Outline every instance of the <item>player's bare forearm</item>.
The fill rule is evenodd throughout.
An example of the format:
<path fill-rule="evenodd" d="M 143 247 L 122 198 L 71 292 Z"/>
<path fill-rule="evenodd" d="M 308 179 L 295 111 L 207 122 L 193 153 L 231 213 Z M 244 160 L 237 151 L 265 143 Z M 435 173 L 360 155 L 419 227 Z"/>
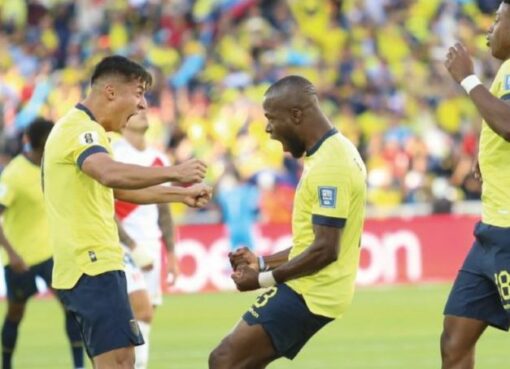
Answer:
<path fill-rule="evenodd" d="M 147 188 L 134 190 L 114 189 L 115 198 L 120 200 L 138 204 L 158 204 L 174 202 L 182 202 L 185 197 L 185 189 L 180 187 L 172 186 L 153 186 Z"/>
<path fill-rule="evenodd" d="M 114 161 L 106 154 L 94 154 L 86 159 L 82 166 L 82 171 L 102 184 L 108 187 L 123 189 L 139 189 L 157 185 L 170 181 L 171 177 L 169 176 L 165 167 L 158 167 L 154 168 L 122 163 Z"/>
<path fill-rule="evenodd" d="M 470 96 L 481 115 L 492 130 L 507 141 L 510 141 L 510 104 L 492 95 L 488 89 L 480 85 L 471 90 Z"/>
<path fill-rule="evenodd" d="M 115 217 L 115 219 L 117 226 L 119 238 L 122 243 L 128 247 L 128 248 L 133 249 L 135 248 L 136 244 L 126 231 L 117 217 Z"/>
<path fill-rule="evenodd" d="M 168 204 L 158 204 L 158 224 L 160 229 L 162 233 L 163 239 L 166 247 L 169 252 L 174 252 L 174 226 L 173 221 L 170 210 Z"/>
<path fill-rule="evenodd" d="M 333 262 L 337 260 L 340 248 L 339 241 L 341 236 L 342 230 L 337 228 L 314 225 L 315 238 L 313 243 L 304 251 L 294 258 L 280 265 L 273 270 L 273 275 L 276 281 L 280 283 L 293 279 L 312 274 L 322 269 Z"/>
<path fill-rule="evenodd" d="M 505 139 L 510 142 L 510 125 L 509 121 L 510 113 L 510 106 L 506 103 L 493 95 L 486 87 L 479 83 L 477 84 L 477 78 L 473 87 L 468 87 L 469 83 L 462 87 L 468 88 L 470 97 L 480 113 L 492 130 Z M 474 66 L 467 48 L 460 43 L 457 43 L 448 49 L 445 66 L 452 77 L 457 83 L 461 84 L 470 76 L 474 75 Z"/>
<path fill-rule="evenodd" d="M 270 270 L 274 269 L 284 263 L 288 261 L 289 254 L 290 254 L 291 249 L 289 246 L 289 248 L 276 253 L 271 255 L 265 256 L 263 258 L 267 266 Z"/>
<path fill-rule="evenodd" d="M 331 255 L 327 253 L 322 252 L 320 247 L 318 247 L 313 243 L 306 251 L 286 263 L 282 264 L 273 270 L 273 275 L 276 281 L 280 283 L 293 279 L 312 274 L 322 269 L 336 260 L 336 256 Z"/>
<path fill-rule="evenodd" d="M 168 167 L 147 167 L 131 164 L 127 164 L 115 161 L 107 153 L 96 153 L 86 158 L 82 165 L 81 170 L 86 174 L 93 178 L 105 186 L 118 189 L 141 189 L 169 182 L 175 182 L 194 183 L 199 182 L 204 178 L 207 166 L 202 162 L 195 159 L 190 160 L 179 165 Z"/>

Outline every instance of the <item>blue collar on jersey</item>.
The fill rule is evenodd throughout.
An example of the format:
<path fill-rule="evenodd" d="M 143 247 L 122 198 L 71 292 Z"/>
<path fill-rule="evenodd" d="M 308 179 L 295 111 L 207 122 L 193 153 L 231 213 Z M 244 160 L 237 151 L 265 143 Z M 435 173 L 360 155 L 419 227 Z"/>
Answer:
<path fill-rule="evenodd" d="M 315 143 L 310 149 L 306 151 L 306 156 L 310 156 L 314 154 L 320 147 L 325 140 L 338 132 L 336 128 L 333 128 L 330 130 Z"/>
<path fill-rule="evenodd" d="M 88 115 L 90 119 L 96 122 L 98 122 L 97 121 L 92 113 L 86 106 L 81 103 L 78 103 L 75 107 L 75 108 L 84 112 Z"/>

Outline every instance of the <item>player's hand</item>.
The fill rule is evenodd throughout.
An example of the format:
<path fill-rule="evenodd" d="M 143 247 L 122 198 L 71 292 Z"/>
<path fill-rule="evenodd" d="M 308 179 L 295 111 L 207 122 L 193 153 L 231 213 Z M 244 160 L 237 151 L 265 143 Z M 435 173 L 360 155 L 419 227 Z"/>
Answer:
<path fill-rule="evenodd" d="M 473 63 L 470 57 L 466 48 L 460 43 L 456 43 L 454 46 L 449 48 L 447 55 L 446 60 L 444 64 L 450 74 L 457 83 L 459 83 L 466 77 L 474 73 L 474 68 Z"/>
<path fill-rule="evenodd" d="M 481 182 L 483 181 L 482 178 L 480 169 L 479 162 L 477 157 L 475 157 L 471 170 L 474 178 Z"/>
<path fill-rule="evenodd" d="M 246 247 L 241 247 L 234 251 L 229 253 L 228 255 L 231 266 L 234 271 L 241 265 L 246 265 L 256 271 L 259 271 L 259 267 L 258 260 L 257 256 L 250 250 Z"/>
<path fill-rule="evenodd" d="M 167 262 L 168 260 L 167 268 L 168 272 L 166 282 L 168 286 L 173 286 L 175 283 L 177 279 L 180 272 L 178 262 L 176 257 L 174 253 L 173 252 L 169 252 L 167 256 Z"/>
<path fill-rule="evenodd" d="M 8 254 L 9 262 L 9 264 L 12 270 L 16 273 L 23 273 L 28 271 L 29 269 L 28 265 L 24 262 L 24 260 L 15 252 L 13 252 Z"/>
<path fill-rule="evenodd" d="M 182 183 L 184 184 L 197 183 L 201 182 L 204 178 L 207 170 L 207 166 L 203 161 L 196 159 L 190 159 L 178 165 L 172 167 L 176 172 L 176 182 Z"/>
<path fill-rule="evenodd" d="M 201 183 L 202 184 L 197 184 L 190 187 L 185 188 L 185 193 L 182 202 L 187 205 L 194 208 L 201 208 L 208 204 L 212 197 L 212 187 L 208 185 Z"/>
<path fill-rule="evenodd" d="M 148 271 L 152 269 L 154 261 L 152 255 L 151 256 L 149 252 L 147 252 L 145 248 L 137 245 L 130 251 L 132 259 L 138 267 L 144 271 Z"/>
<path fill-rule="evenodd" d="M 249 291 L 259 289 L 260 287 L 258 279 L 259 272 L 245 264 L 240 264 L 237 268 L 232 274 L 231 277 L 235 283 L 238 290 L 241 291 Z"/>

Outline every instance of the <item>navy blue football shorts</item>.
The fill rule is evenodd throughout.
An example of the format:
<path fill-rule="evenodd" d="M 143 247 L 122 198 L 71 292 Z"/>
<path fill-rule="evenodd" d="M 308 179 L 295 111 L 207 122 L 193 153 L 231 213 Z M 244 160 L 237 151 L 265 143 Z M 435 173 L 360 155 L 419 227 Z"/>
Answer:
<path fill-rule="evenodd" d="M 112 271 L 93 276 L 83 275 L 72 289 L 62 290 L 57 290 L 58 295 L 67 310 L 72 314 L 79 325 L 88 355 L 92 358 L 101 354 L 117 349 L 132 346 L 142 345 L 144 341 L 131 309 L 127 292 L 126 279 L 124 271 Z"/>
<path fill-rule="evenodd" d="M 444 314 L 475 319 L 485 322 L 494 327 L 508 331 L 510 324 L 510 228 L 502 228 L 478 222 L 474 231 L 475 240 L 458 274 L 451 291 L 444 310 Z"/>
<path fill-rule="evenodd" d="M 326 317 L 313 314 L 308 308 L 302 296 L 298 294 L 285 284 L 280 284 L 267 290 L 257 298 L 256 302 L 252 306 L 243 316 L 248 325 L 261 324 L 271 339 L 274 348 L 278 356 L 293 359 L 312 336 L 333 319 Z"/>
<path fill-rule="evenodd" d="M 28 271 L 21 273 L 14 272 L 9 265 L 5 266 L 4 271 L 8 300 L 18 303 L 25 303 L 30 297 L 38 292 L 36 284 L 36 277 L 41 277 L 50 288 L 51 284 L 51 280 L 53 264 L 53 260 L 50 258 L 38 264 L 31 266 Z"/>

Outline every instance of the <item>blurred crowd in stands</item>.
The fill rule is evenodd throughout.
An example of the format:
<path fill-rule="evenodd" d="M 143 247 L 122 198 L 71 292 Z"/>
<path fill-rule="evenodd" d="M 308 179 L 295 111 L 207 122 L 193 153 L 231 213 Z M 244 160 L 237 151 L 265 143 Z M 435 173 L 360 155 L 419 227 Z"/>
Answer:
<path fill-rule="evenodd" d="M 480 185 L 470 174 L 481 120 L 474 107 L 446 73 L 443 63 L 448 47 L 458 40 L 466 45 L 475 59 L 477 74 L 489 83 L 498 67 L 487 48 L 485 36 L 500 1 L 493 0 L 117 0 L 0 0 L 0 122 L 2 133 L 2 166 L 20 149 L 19 134 L 39 114 L 55 121 L 80 100 L 87 88 L 92 68 L 103 56 L 114 53 L 124 55 L 143 63 L 155 76 L 156 83 L 148 94 L 150 123 L 149 138 L 152 144 L 167 152 L 172 162 L 177 163 L 194 156 L 204 159 L 210 166 L 208 181 L 215 184 L 224 217 L 236 218 L 247 211 L 262 222 L 289 222 L 291 214 L 293 193 L 301 171 L 301 163 L 283 154 L 280 145 L 270 141 L 264 131 L 265 121 L 261 106 L 264 91 L 271 83 L 288 74 L 301 74 L 316 84 L 324 110 L 336 126 L 357 145 L 368 166 L 369 201 L 372 207 L 383 209 L 406 203 L 434 203 L 436 211 L 448 211 L 450 202 L 480 198 Z M 177 219 L 186 220 L 185 209 L 177 207 L 174 211 Z"/>

